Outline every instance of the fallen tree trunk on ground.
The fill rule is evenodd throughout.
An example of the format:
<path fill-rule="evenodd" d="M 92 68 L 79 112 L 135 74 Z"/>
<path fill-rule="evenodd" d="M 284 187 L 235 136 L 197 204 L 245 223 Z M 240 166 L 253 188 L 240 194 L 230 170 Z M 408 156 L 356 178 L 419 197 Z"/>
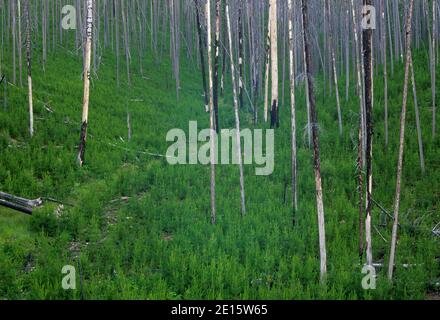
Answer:
<path fill-rule="evenodd" d="M 0 191 L 0 199 L 6 200 L 6 201 L 14 203 L 20 206 L 33 208 L 41 206 L 43 204 L 43 200 L 40 198 L 33 200 L 31 200 L 5 193 Z"/>
<path fill-rule="evenodd" d="M 0 206 L 6 207 L 26 214 L 32 215 L 34 209 L 42 207 L 44 202 L 51 202 L 60 204 L 65 205 L 74 206 L 71 204 L 62 202 L 55 199 L 49 198 L 38 198 L 33 200 L 27 199 L 2 192 L 0 190 Z"/>
<path fill-rule="evenodd" d="M 26 207 L 6 201 L 7 200 L 0 199 L 0 206 L 6 207 L 11 209 L 17 211 L 30 215 L 32 215 L 32 208 Z"/>

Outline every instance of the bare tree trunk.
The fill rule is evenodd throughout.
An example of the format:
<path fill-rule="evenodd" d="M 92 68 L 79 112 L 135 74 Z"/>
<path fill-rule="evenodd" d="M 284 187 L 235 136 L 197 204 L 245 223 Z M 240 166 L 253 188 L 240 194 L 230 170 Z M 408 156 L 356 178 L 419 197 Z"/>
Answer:
<path fill-rule="evenodd" d="M 363 48 L 364 64 L 365 86 L 365 98 L 366 120 L 367 133 L 366 140 L 366 173 L 367 179 L 366 202 L 366 219 L 365 223 L 366 241 L 366 246 L 367 264 L 372 266 L 373 260 L 372 248 L 371 225 L 372 195 L 373 180 L 372 171 L 372 160 L 373 150 L 372 146 L 373 132 L 373 96 L 372 91 L 373 79 L 372 34 L 372 29 L 363 29 Z M 364 6 L 369 6 L 372 4 L 372 0 L 364 0 Z"/>
<path fill-rule="evenodd" d="M 396 187 L 396 191 L 394 209 L 394 220 L 393 227 L 389 262 L 388 275 L 389 280 L 392 280 L 394 268 L 395 253 L 397 240 L 398 219 L 400 207 L 400 202 L 401 184 L 404 150 L 405 128 L 408 88 L 410 65 L 412 60 L 411 45 L 412 20 L 413 12 L 414 0 L 410 0 L 406 26 L 406 58 L 405 73 L 403 93 L 402 111 L 401 114 L 399 152 L 397 170 Z"/>
<path fill-rule="evenodd" d="M 238 48 L 239 56 L 239 100 L 240 108 L 244 107 L 243 97 L 244 85 L 244 69 L 243 65 L 244 61 L 243 32 L 243 22 L 242 11 L 243 13 L 242 6 L 242 1 L 238 1 L 238 34 L 239 44 Z"/>
<path fill-rule="evenodd" d="M 381 6 L 382 12 L 381 11 L 382 30 L 382 34 L 383 56 L 383 66 L 384 88 L 384 119 L 385 141 L 385 146 L 388 146 L 389 139 L 388 124 L 388 81 L 387 76 L 388 78 L 387 69 L 387 46 L 386 35 L 385 12 L 385 1 L 387 0 L 382 0 Z"/>
<path fill-rule="evenodd" d="M 289 43 L 289 58 L 290 94 L 291 116 L 291 171 L 292 169 L 291 178 L 293 218 L 293 222 L 295 225 L 296 217 L 296 213 L 298 209 L 297 188 L 297 153 L 296 130 L 296 112 L 295 89 L 295 81 L 294 58 L 294 30 L 293 26 L 294 12 L 292 1 L 294 0 L 288 0 L 288 21 Z"/>
<path fill-rule="evenodd" d="M 308 34 L 308 13 L 307 0 L 302 0 L 303 31 L 304 44 L 304 48 L 306 59 L 305 67 L 306 71 L 308 86 L 308 94 L 310 102 L 310 114 L 313 129 L 312 131 L 314 151 L 314 166 L 316 189 L 316 194 L 318 217 L 319 240 L 320 252 L 320 268 L 321 282 L 324 282 L 327 271 L 326 244 L 325 239 L 325 222 L 324 213 L 323 196 L 321 174 L 320 163 L 319 134 L 315 101 L 313 82 L 311 75 L 312 69 L 311 67 L 312 63 Z"/>
<path fill-rule="evenodd" d="M 268 103 L 269 97 L 268 99 L 269 89 L 269 74 L 271 51 L 271 20 L 269 15 L 268 22 L 268 27 L 266 43 L 266 55 L 265 76 L 265 85 L 264 106 L 264 120 L 266 124 L 268 120 Z M 269 1 L 269 13 L 270 11 L 270 7 L 271 3 Z"/>
<path fill-rule="evenodd" d="M 279 94 L 278 81 L 278 38 L 277 34 L 278 30 L 277 23 L 277 0 L 270 0 L 270 21 L 271 26 L 270 30 L 271 34 L 271 74 L 272 78 L 271 111 L 271 128 L 279 127 L 278 106 L 278 98 Z"/>
<path fill-rule="evenodd" d="M 210 128 L 211 132 L 210 136 L 211 150 L 210 154 L 211 160 L 211 181 L 210 185 L 211 189 L 211 223 L 216 225 L 216 214 L 215 191 L 215 151 L 214 151 L 216 147 L 215 142 L 215 128 L 214 115 L 213 92 L 213 77 L 212 58 L 211 23 L 211 10 L 210 1 L 206 1 L 205 13 L 206 17 L 207 28 L 208 66 L 209 87 L 210 97 L 209 105 L 210 113 Z"/>
<path fill-rule="evenodd" d="M 436 43 L 437 31 L 436 33 L 437 25 L 436 18 L 437 14 L 436 9 L 436 1 L 432 1 L 433 18 L 432 25 L 433 25 L 432 30 L 432 49 L 433 47 L 431 59 L 432 81 L 432 137 L 434 141 L 436 134 L 436 52 L 438 49 Z"/>
<path fill-rule="evenodd" d="M 229 0 L 226 0 L 226 10 L 227 28 L 229 37 L 229 51 L 231 67 L 232 84 L 233 90 L 234 106 L 234 110 L 236 126 L 237 152 L 240 174 L 240 184 L 241 200 L 242 216 L 246 216 L 245 196 L 244 181 L 244 177 L 242 155 L 241 143 L 240 132 L 240 125 L 239 110 L 237 94 L 235 75 L 235 66 L 233 56 L 232 39 L 230 18 L 229 9 Z"/>
<path fill-rule="evenodd" d="M 87 0 L 87 8 L 86 31 L 85 61 L 83 75 L 84 83 L 83 108 L 81 134 L 79 149 L 77 160 L 79 165 L 83 166 L 85 158 L 85 152 L 87 133 L 89 106 L 90 80 L 91 51 L 92 42 L 93 22 L 93 0 Z"/>
<path fill-rule="evenodd" d="M 12 1 L 11 4 L 12 24 L 12 81 L 15 85 L 16 83 L 16 32 L 16 8 L 15 1 Z"/>
<path fill-rule="evenodd" d="M 199 6 L 198 0 L 195 0 L 196 15 L 197 27 L 198 35 L 199 49 L 201 68 L 201 72 L 203 85 L 204 93 L 205 107 L 205 111 L 208 112 L 209 110 L 209 99 L 208 95 L 206 79 L 205 64 L 203 47 L 203 42 L 202 27 L 200 19 Z"/>
<path fill-rule="evenodd" d="M 220 40 L 220 27 L 221 21 L 220 16 L 221 4 L 221 0 L 216 0 L 216 15 L 215 28 L 215 32 L 214 51 L 215 49 L 214 66 L 213 96 L 214 108 L 214 117 L 215 117 L 214 121 L 216 132 L 219 133 L 220 131 L 219 127 L 218 102 L 218 98 L 219 76 L 219 62 Z"/>
<path fill-rule="evenodd" d="M 414 104 L 416 121 L 417 134 L 418 136 L 419 156 L 420 164 L 422 173 L 425 173 L 425 167 L 424 152 L 422 134 L 420 120 L 419 110 L 417 96 L 415 77 L 413 63 L 412 64 L 412 59 L 411 57 L 410 65 L 411 73 L 411 77 L 413 93 Z"/>
<path fill-rule="evenodd" d="M 329 41 L 330 51 L 332 63 L 332 69 L 335 87 L 336 99 L 338 116 L 339 132 L 342 137 L 343 131 L 342 118 L 341 111 L 339 91 L 338 78 L 336 64 L 336 56 L 333 41 L 333 35 L 334 31 L 332 25 L 331 16 L 331 10 L 329 2 L 329 0 L 326 0 L 326 4 L 327 8 L 329 23 L 330 27 L 329 34 Z"/>
<path fill-rule="evenodd" d="M 17 7 L 18 15 L 17 13 L 18 19 L 18 53 L 19 73 L 19 82 L 21 88 L 23 86 L 22 73 L 22 42 L 21 23 L 21 1 L 19 0 L 17 0 Z"/>
<path fill-rule="evenodd" d="M 26 29 L 26 52 L 27 58 L 28 80 L 28 92 L 29 114 L 29 130 L 31 138 L 33 137 L 34 131 L 33 105 L 32 85 L 31 66 L 31 47 L 30 30 L 31 26 L 30 23 L 29 0 L 25 0 Z"/>
<path fill-rule="evenodd" d="M 352 17 L 353 27 L 355 57 L 356 57 L 357 90 L 359 97 L 359 120 L 358 143 L 358 153 L 357 157 L 358 175 L 359 208 L 359 257 L 362 258 L 364 251 L 364 201 L 363 197 L 364 187 L 363 171 L 364 167 L 363 159 L 364 149 L 364 136 L 363 131 L 364 125 L 363 98 L 362 89 L 361 66 L 359 54 L 359 46 L 358 33 L 355 8 L 354 2 L 355 1 L 351 0 Z"/>
<path fill-rule="evenodd" d="M 128 85 L 130 86 L 131 85 L 130 74 L 130 64 L 131 56 L 129 48 L 128 29 L 126 14 L 124 5 L 124 1 L 120 1 L 121 8 L 120 9 L 121 11 L 123 28 L 125 45 L 126 66 L 127 76 Z"/>

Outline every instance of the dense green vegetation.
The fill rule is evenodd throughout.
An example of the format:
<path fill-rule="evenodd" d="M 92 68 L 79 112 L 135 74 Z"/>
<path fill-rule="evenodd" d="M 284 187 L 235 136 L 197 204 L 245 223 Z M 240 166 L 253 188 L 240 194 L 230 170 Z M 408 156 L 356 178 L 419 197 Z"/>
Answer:
<path fill-rule="evenodd" d="M 176 100 L 169 60 L 157 65 L 149 55 L 144 62 L 145 77 L 134 75 L 131 88 L 115 86 L 115 58 L 109 53 L 104 56 L 98 75 L 92 78 L 89 134 L 85 168 L 78 168 L 75 161 L 79 137 L 82 95 L 81 58 L 62 48 L 48 57 L 45 74 L 35 62 L 34 83 L 36 134 L 31 141 L 28 136 L 27 90 L 12 85 L 8 86 L 8 109 L 0 109 L 0 190 L 31 198 L 48 196 L 74 203 L 73 207 L 65 206 L 60 215 L 54 215 L 55 206 L 47 206 L 30 217 L 2 208 L 0 212 L 0 299 L 368 299 L 423 299 L 436 288 L 431 283 L 439 279 L 439 242 L 431 234 L 431 229 L 440 219 L 440 140 L 431 141 L 431 125 L 429 61 L 425 53 L 416 54 L 414 58 L 425 147 L 427 171 L 423 176 L 419 166 L 413 102 L 409 100 L 401 212 L 395 281 L 389 283 L 384 270 L 378 270 L 377 290 L 364 291 L 361 286 L 362 273 L 358 255 L 358 221 L 356 181 L 357 98 L 353 90 L 348 101 L 343 103 L 344 136 L 339 137 L 334 97 L 323 96 L 322 80 L 316 79 L 320 128 L 329 271 L 327 283 L 320 286 L 316 207 L 311 152 L 306 146 L 303 131 L 299 132 L 299 208 L 296 226 L 292 225 L 292 212 L 287 184 L 290 180 L 289 108 L 287 103 L 281 107 L 282 124 L 275 137 L 275 172 L 269 177 L 256 177 L 252 166 L 246 166 L 245 174 L 248 214 L 243 220 L 240 216 L 239 175 L 237 166 L 218 166 L 217 177 L 218 225 L 211 226 L 209 216 L 209 166 L 171 166 L 163 158 L 151 156 L 143 152 L 165 154 L 169 144 L 164 139 L 170 128 L 187 129 L 189 120 L 199 120 L 199 126 L 208 127 L 208 115 L 204 112 L 199 73 L 191 63 L 183 63 L 180 100 Z M 382 77 L 377 73 L 375 84 L 374 198 L 391 211 L 394 197 L 403 73 L 403 65 L 398 65 L 390 83 L 390 145 L 384 148 Z M 374 230 L 373 252 L 375 260 L 387 263 L 391 226 L 380 227 L 386 219 L 379 209 L 375 208 L 372 221 L 388 243 Z M 228 86 L 220 103 L 220 122 L 222 127 L 234 127 L 231 92 Z M 61 269 L 66 263 L 77 267 L 78 290 L 63 291 Z M 306 118 L 303 90 L 301 84 L 298 88 L 298 128 L 305 128 Z M 132 115 L 133 139 L 127 143 L 126 112 L 128 107 Z M 252 127 L 250 114 L 242 111 L 242 127 Z M 415 265 L 406 270 L 401 264 Z"/>

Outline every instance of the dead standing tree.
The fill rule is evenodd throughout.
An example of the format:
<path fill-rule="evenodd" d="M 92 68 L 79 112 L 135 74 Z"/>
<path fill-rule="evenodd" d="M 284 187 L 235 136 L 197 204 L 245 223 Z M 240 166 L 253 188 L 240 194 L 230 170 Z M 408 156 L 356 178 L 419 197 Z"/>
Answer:
<path fill-rule="evenodd" d="M 373 260 L 372 250 L 371 225 L 372 197 L 373 180 L 372 171 L 372 160 L 373 150 L 372 146 L 373 132 L 373 92 L 372 88 L 373 82 L 373 62 L 372 39 L 372 30 L 368 25 L 367 19 L 371 13 L 367 7 L 372 5 L 372 0 L 364 0 L 364 5 L 363 12 L 364 16 L 363 37 L 364 77 L 364 88 L 366 116 L 365 120 L 366 120 L 367 133 L 366 140 L 366 173 L 367 177 L 366 204 L 366 218 L 365 223 L 367 264 L 372 266 Z"/>
<path fill-rule="evenodd" d="M 404 150 L 405 128 L 406 115 L 409 77 L 410 65 L 412 61 L 411 45 L 412 37 L 412 18 L 413 14 L 414 0 L 410 0 L 407 17 L 406 30 L 406 59 L 404 83 L 403 94 L 400 129 L 399 150 L 397 169 L 396 190 L 394 208 L 394 220 L 392 234 L 388 274 L 389 280 L 392 280 L 394 268 L 395 253 L 397 240 L 398 220 L 400 207 L 401 185 L 403 162 Z"/>
<path fill-rule="evenodd" d="M 31 45 L 30 30 L 31 26 L 30 21 L 30 17 L 29 0 L 25 0 L 25 6 L 26 28 L 26 54 L 27 58 L 28 80 L 28 93 L 29 115 L 29 132 L 31 137 L 33 137 L 34 131 L 33 105 L 32 83 L 31 66 Z"/>
<path fill-rule="evenodd" d="M 85 157 L 85 153 L 87 133 L 88 121 L 89 105 L 90 83 L 90 76 L 91 54 L 92 41 L 93 23 L 93 0 L 87 0 L 87 7 L 86 30 L 85 62 L 84 64 L 83 77 L 84 82 L 83 103 L 82 123 L 81 130 L 81 134 L 78 154 L 77 159 L 79 165 L 83 166 Z"/>
<path fill-rule="evenodd" d="M 202 28 L 200 16 L 199 4 L 198 0 L 195 0 L 196 16 L 197 29 L 198 37 L 198 44 L 200 57 L 201 71 L 202 80 L 204 93 L 205 109 L 206 112 L 210 111 L 209 110 L 209 99 L 208 95 L 206 78 L 205 63 L 203 37 Z"/>
<path fill-rule="evenodd" d="M 208 62 L 209 96 L 210 126 L 210 155 L 211 177 L 210 185 L 211 193 L 211 223 L 216 225 L 216 214 L 215 191 L 215 152 L 216 144 L 215 140 L 216 136 L 215 129 L 214 110 L 213 93 L 213 78 L 212 57 L 211 16 L 211 11 L 210 0 L 206 1 L 205 10 L 207 29 L 207 44 Z"/>
<path fill-rule="evenodd" d="M 312 70 L 312 63 L 309 39 L 308 30 L 308 5 L 307 7 L 308 0 L 302 0 L 303 32 L 305 58 L 305 68 L 306 80 L 308 83 L 308 90 L 307 95 L 309 96 L 310 106 L 310 115 L 312 127 L 312 136 L 314 152 L 314 167 L 316 190 L 316 194 L 318 218 L 319 239 L 320 255 L 320 270 L 321 282 L 324 282 L 327 271 L 326 244 L 325 239 L 325 225 L 324 212 L 323 197 L 321 173 L 320 162 L 319 137 L 319 133 L 317 116 L 315 100 L 313 79 L 311 74 Z"/>
<path fill-rule="evenodd" d="M 296 218 L 295 216 L 298 209 L 297 188 L 297 153 L 296 130 L 296 120 L 295 81 L 294 58 L 294 27 L 293 29 L 294 21 L 294 11 L 292 1 L 294 0 L 288 0 L 288 21 L 289 43 L 289 64 L 290 86 L 290 93 L 291 115 L 291 171 L 292 197 L 293 219 L 294 224 Z"/>
<path fill-rule="evenodd" d="M 278 37 L 277 8 L 277 0 L 270 0 L 270 9 L 269 13 L 270 19 L 270 25 L 271 57 L 271 75 L 272 79 L 271 112 L 271 128 L 279 127 L 278 106 L 279 101 L 278 100 L 279 95 L 278 80 Z"/>
<path fill-rule="evenodd" d="M 232 38 L 230 17 L 229 10 L 229 0 L 226 0 L 226 15 L 227 25 L 229 44 L 229 52 L 231 68 L 232 85 L 233 91 L 234 107 L 234 111 L 236 126 L 237 154 L 239 166 L 240 174 L 240 184 L 241 198 L 242 216 L 246 215 L 245 195 L 244 182 L 244 177 L 242 155 L 240 131 L 240 127 L 239 108 L 238 103 L 237 90 L 235 76 L 235 66 L 233 57 L 233 53 Z"/>

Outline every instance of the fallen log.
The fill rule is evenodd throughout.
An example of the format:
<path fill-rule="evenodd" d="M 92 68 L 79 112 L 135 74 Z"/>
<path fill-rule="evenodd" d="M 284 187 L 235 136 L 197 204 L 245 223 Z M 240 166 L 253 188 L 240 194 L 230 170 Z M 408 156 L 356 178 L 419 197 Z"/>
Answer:
<path fill-rule="evenodd" d="M 32 215 L 32 208 L 26 207 L 21 205 L 6 201 L 7 200 L 0 199 L 0 206 L 6 207 L 11 209 L 17 211 L 30 215 Z"/>
<path fill-rule="evenodd" d="M 6 200 L 6 201 L 17 204 L 24 207 L 29 207 L 34 208 L 39 207 L 43 204 L 43 200 L 40 198 L 32 200 L 27 199 L 2 192 L 0 190 L 0 199 Z"/>
<path fill-rule="evenodd" d="M 6 207 L 26 214 L 31 215 L 34 209 L 39 208 L 43 206 L 44 202 L 51 202 L 59 204 L 73 206 L 72 204 L 62 202 L 52 198 L 44 197 L 39 198 L 32 200 L 19 197 L 6 193 L 0 191 L 0 206 Z"/>

